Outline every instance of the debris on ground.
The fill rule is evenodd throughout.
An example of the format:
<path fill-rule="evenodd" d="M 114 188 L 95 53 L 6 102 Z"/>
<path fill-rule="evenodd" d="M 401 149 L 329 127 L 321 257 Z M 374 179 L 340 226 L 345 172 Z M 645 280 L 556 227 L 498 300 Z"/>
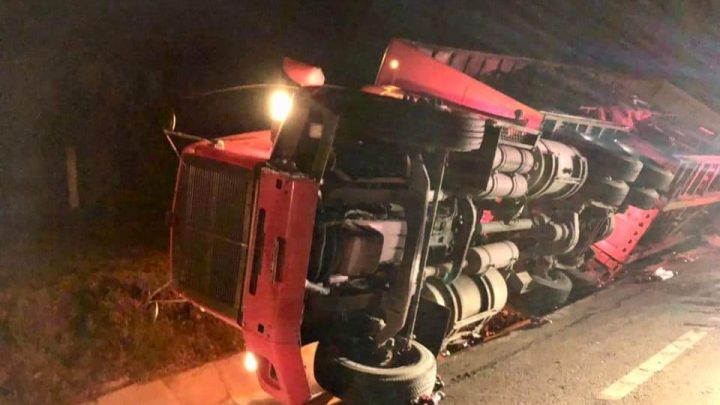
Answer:
<path fill-rule="evenodd" d="M 519 321 L 518 321 L 513 324 L 508 326 L 503 329 L 496 332 L 492 334 L 486 335 L 482 340 L 482 342 L 486 342 L 509 334 L 514 331 L 521 329 L 534 324 L 533 320 L 529 319 L 524 319 Z"/>
<path fill-rule="evenodd" d="M 675 276 L 678 273 L 671 270 L 666 269 L 662 267 L 659 267 L 654 270 L 646 272 L 644 272 L 636 278 L 637 282 L 665 281 Z"/>
<path fill-rule="evenodd" d="M 685 263 L 691 263 L 697 260 L 699 255 L 693 254 L 690 252 L 685 252 L 676 255 L 673 257 L 673 261 Z"/>
<path fill-rule="evenodd" d="M 709 235 L 704 235 L 703 238 L 709 245 L 716 248 L 720 248 L 720 235 L 716 234 L 707 234 Z"/>

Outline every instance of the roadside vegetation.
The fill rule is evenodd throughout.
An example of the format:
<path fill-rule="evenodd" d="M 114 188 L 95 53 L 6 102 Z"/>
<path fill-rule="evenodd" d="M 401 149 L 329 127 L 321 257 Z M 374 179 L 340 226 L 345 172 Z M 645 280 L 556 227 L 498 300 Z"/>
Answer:
<path fill-rule="evenodd" d="M 0 246 L 0 359 L 0 403 L 75 403 L 88 400 L 131 383 L 155 378 L 189 368 L 241 349 L 242 343 L 240 332 L 183 303 L 159 304 L 157 314 L 150 296 L 168 281 L 168 260 L 165 231 L 162 227 L 139 224 L 120 230 L 107 226 L 95 226 L 91 229 L 65 229 L 22 240 L 4 240 Z M 170 291 L 161 290 L 154 298 L 173 298 Z"/>

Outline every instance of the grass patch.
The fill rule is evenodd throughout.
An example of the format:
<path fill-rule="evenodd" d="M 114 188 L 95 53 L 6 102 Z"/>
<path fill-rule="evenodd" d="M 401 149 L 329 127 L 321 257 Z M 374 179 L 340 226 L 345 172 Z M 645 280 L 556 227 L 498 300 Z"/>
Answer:
<path fill-rule="evenodd" d="M 0 403 L 73 403 L 93 398 L 132 382 L 148 380 L 189 368 L 242 349 L 241 335 L 238 331 L 195 309 L 188 304 L 167 304 L 160 307 L 159 316 L 155 319 L 146 303 L 150 293 L 168 281 L 168 257 L 163 238 L 152 239 L 141 235 L 166 235 L 158 232 L 110 232 L 84 231 L 74 235 L 58 232 L 31 240 L 4 244 L 0 249 L 0 356 Z"/>

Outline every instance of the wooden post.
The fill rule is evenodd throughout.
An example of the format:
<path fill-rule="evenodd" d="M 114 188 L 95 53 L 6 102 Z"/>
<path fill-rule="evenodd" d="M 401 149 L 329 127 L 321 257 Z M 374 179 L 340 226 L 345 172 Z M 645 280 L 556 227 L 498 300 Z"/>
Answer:
<path fill-rule="evenodd" d="M 78 183 L 77 158 L 75 148 L 69 146 L 65 148 L 66 156 L 66 169 L 68 193 L 68 203 L 72 211 L 80 207 Z"/>

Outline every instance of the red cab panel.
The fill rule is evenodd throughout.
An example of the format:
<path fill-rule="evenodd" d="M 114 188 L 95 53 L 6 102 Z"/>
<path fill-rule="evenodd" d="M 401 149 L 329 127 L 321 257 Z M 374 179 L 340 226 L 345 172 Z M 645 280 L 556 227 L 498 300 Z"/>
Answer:
<path fill-rule="evenodd" d="M 261 387 L 286 404 L 302 404 L 310 398 L 310 388 L 301 355 L 300 336 L 300 326 L 302 321 L 306 280 L 318 192 L 318 184 L 311 179 L 292 175 L 265 167 L 260 171 L 252 230 L 253 234 L 249 248 L 250 253 L 246 272 L 243 303 L 240 320 L 247 349 L 256 355 L 259 365 L 257 374 Z"/>

